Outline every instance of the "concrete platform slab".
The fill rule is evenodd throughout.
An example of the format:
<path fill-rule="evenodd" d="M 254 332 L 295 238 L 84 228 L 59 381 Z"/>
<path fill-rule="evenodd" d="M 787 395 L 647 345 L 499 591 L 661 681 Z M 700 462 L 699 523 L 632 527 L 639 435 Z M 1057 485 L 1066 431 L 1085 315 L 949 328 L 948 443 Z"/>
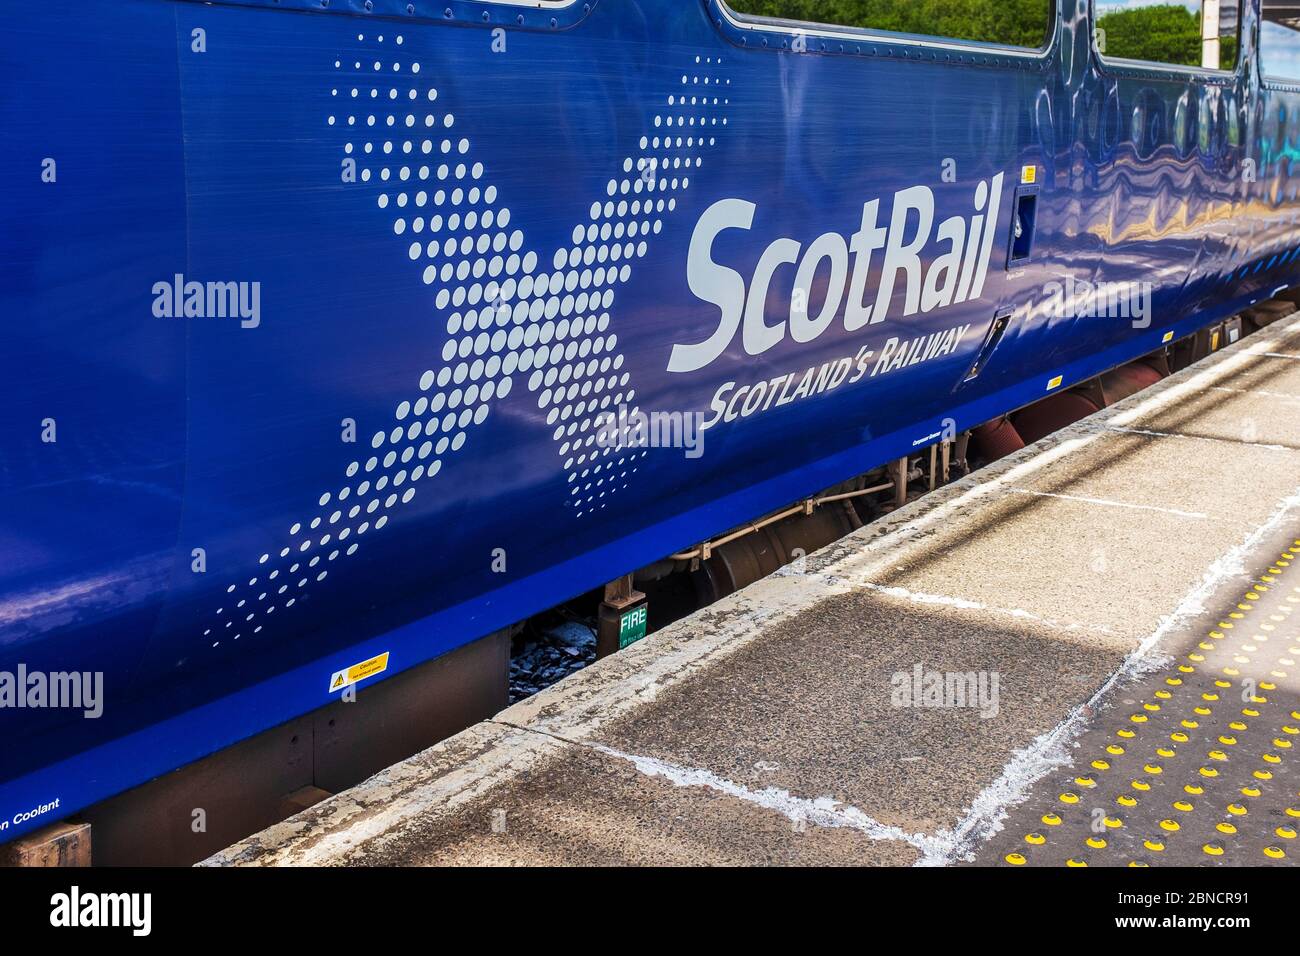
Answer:
<path fill-rule="evenodd" d="M 1219 455 L 1233 454 L 1233 445 L 1295 449 L 1300 448 L 1300 359 L 1281 358 L 1262 355 L 1254 366 L 1239 375 L 1229 377 L 1219 386 L 1148 419 L 1146 425 L 1151 429 L 1216 440 L 1229 445 L 1218 450 Z"/>
<path fill-rule="evenodd" d="M 773 786 L 808 797 L 832 799 L 913 834 L 954 830 L 980 792 L 992 784 L 1017 749 L 1055 726 L 1062 713 L 1093 694 L 1124 658 L 1123 650 L 1103 646 L 1085 632 L 1056 629 L 1032 620 L 968 612 L 943 605 L 922 606 L 862 588 L 829 597 L 712 666 L 706 680 L 681 683 L 595 734 L 594 739 L 620 751 L 651 756 L 684 769 L 702 768 L 755 790 Z M 966 707 L 927 707 L 917 689 L 933 673 L 974 675 Z"/>
<path fill-rule="evenodd" d="M 590 747 L 569 749 L 561 759 L 551 759 L 451 812 L 425 814 L 367 844 L 346 859 L 352 865 L 738 865 L 757 862 L 767 865 L 911 865 L 920 852 L 906 841 L 876 838 L 847 823 L 793 819 L 782 808 L 783 794 L 767 794 L 756 800 L 742 800 L 705 776 L 683 782 L 669 769 Z"/>

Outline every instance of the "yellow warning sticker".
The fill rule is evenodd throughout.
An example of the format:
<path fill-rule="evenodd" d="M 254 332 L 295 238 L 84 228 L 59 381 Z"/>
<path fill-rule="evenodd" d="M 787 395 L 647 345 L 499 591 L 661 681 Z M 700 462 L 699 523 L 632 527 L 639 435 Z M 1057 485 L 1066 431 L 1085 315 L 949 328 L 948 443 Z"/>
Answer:
<path fill-rule="evenodd" d="M 366 678 L 382 673 L 386 671 L 389 659 L 389 651 L 381 654 L 342 670 L 335 672 L 330 679 L 329 690 L 333 692 L 357 683 Z"/>
<path fill-rule="evenodd" d="M 1022 167 L 1021 178 L 1021 185 L 1027 185 L 1036 183 L 1036 165 L 1030 164 Z"/>
<path fill-rule="evenodd" d="M 1050 391 L 1058 387 L 1062 384 L 1063 379 L 1063 375 L 1057 375 L 1050 379 L 1047 385 L 1047 391 Z"/>

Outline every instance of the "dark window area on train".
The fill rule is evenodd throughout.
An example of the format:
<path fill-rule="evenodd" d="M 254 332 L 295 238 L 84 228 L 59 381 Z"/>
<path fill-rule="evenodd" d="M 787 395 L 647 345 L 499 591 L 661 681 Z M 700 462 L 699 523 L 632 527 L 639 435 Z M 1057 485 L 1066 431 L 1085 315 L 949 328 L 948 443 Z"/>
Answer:
<path fill-rule="evenodd" d="M 1265 0 L 1263 7 L 1263 19 L 1260 25 L 1259 52 L 1261 73 L 1265 76 L 1300 82 L 1300 6 L 1294 5 L 1285 6 L 1281 3 Z"/>
<path fill-rule="evenodd" d="M 1237 62 L 1240 0 L 1094 0 L 1096 23 L 1095 42 L 1098 52 L 1105 57 L 1211 69 L 1232 70 Z"/>
<path fill-rule="evenodd" d="M 726 0 L 731 9 L 743 15 L 832 26 L 842 26 L 950 39 L 984 42 L 1033 49 L 1041 48 L 1049 38 L 1055 18 L 1053 0 Z"/>

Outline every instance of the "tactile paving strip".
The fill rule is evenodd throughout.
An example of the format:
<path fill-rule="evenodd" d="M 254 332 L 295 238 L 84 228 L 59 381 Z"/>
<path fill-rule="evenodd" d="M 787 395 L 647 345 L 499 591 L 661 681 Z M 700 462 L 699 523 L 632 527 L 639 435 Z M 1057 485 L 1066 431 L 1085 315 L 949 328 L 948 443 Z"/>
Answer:
<path fill-rule="evenodd" d="M 1293 865 L 1300 856 L 1300 781 L 1294 753 L 1300 745 L 1300 581 L 1300 539 L 1295 539 L 1219 614 L 1203 618 L 1196 630 L 1185 636 L 1174 666 L 1117 691 L 1117 701 L 1079 738 L 1075 765 L 1042 781 L 1027 802 L 1012 810 L 1004 827 L 981 852 L 976 862 L 1016 866 Z"/>

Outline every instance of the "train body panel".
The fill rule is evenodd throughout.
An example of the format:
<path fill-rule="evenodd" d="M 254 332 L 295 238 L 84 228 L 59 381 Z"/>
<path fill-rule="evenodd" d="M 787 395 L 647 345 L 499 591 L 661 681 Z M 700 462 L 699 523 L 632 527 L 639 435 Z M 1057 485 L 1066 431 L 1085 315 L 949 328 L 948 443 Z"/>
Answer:
<path fill-rule="evenodd" d="M 100 672 L 103 713 L 0 706 L 0 840 L 85 805 L 338 698 L 337 673 L 386 652 L 387 677 L 774 508 L 1140 356 L 1298 280 L 1295 190 L 1289 178 L 1297 93 L 1261 86 L 1253 58 L 1256 9 L 1243 7 L 1243 62 L 1234 74 L 1122 69 L 1091 54 L 1087 5 L 1066 4 L 1041 52 L 913 42 L 852 31 L 805 35 L 737 19 L 715 0 L 609 0 L 540 9 L 500 4 L 376 4 L 372 14 L 294 2 L 219 4 L 126 0 L 72 10 L 8 9 L 0 57 L 13 79 L 0 111 L 8 136 L 1 201 L 4 405 L 0 425 L 0 672 Z M 607 447 L 597 416 L 624 408 L 703 424 L 672 447 Z M 1088 315 L 1095 289 L 1133 293 L 1122 316 Z M 995 349 L 980 355 L 998 315 L 1011 316 Z M 1014 263 L 1016 214 L 1033 239 Z"/>

